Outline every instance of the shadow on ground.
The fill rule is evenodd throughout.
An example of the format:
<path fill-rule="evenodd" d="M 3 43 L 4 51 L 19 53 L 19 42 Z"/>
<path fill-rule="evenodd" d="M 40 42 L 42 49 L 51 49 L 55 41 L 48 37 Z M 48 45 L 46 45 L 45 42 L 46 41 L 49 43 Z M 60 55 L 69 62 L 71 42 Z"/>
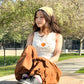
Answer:
<path fill-rule="evenodd" d="M 69 77 L 75 77 L 73 78 L 84 80 L 84 73 L 62 73 L 62 77 L 68 76 Z"/>
<path fill-rule="evenodd" d="M 18 82 L 16 81 L 0 81 L 0 84 L 18 84 Z"/>

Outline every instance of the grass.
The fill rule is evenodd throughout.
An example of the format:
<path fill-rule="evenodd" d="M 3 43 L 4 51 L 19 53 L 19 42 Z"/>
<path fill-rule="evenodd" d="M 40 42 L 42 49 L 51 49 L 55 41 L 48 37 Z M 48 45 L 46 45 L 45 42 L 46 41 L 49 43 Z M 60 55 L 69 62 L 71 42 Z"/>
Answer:
<path fill-rule="evenodd" d="M 78 53 L 72 53 L 74 54 L 71 53 L 69 54 L 61 54 L 60 59 L 59 57 L 59 61 L 69 59 L 73 58 L 77 58 L 84 57 L 84 55 L 83 53 L 80 57 Z"/>
<path fill-rule="evenodd" d="M 11 74 L 13 74 L 15 69 L 15 65 L 12 65 L 8 66 L 0 67 L 0 77 L 3 76 Z"/>
<path fill-rule="evenodd" d="M 0 77 L 3 76 L 7 75 L 12 74 L 14 73 L 15 67 L 17 61 L 20 57 L 21 56 L 17 56 L 17 60 L 15 56 L 6 56 L 5 59 L 5 67 L 4 64 L 4 56 L 0 56 Z"/>
<path fill-rule="evenodd" d="M 84 73 L 84 67 L 79 70 L 74 73 Z"/>
<path fill-rule="evenodd" d="M 0 70 L 0 77 L 3 76 L 11 74 L 13 74 L 15 69 L 16 61 L 16 60 L 15 56 L 6 56 L 5 60 L 6 58 L 6 62 L 5 65 L 7 66 L 3 66 L 4 64 L 4 57 L 2 56 L 0 56 L 0 67 L 1 65 Z M 84 57 L 84 53 L 82 56 L 80 56 L 77 54 L 61 54 L 61 57 L 60 55 L 59 61 L 68 59 L 75 58 Z M 84 68 L 82 68 L 82 69 L 76 72 L 77 73 L 84 73 Z M 20 57 L 21 56 L 17 56 L 17 61 Z"/>

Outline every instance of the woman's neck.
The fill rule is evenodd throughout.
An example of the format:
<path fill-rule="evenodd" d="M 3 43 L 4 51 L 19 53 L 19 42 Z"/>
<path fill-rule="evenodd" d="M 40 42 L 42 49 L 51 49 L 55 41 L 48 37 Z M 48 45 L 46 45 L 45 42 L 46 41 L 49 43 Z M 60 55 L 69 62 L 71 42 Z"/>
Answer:
<path fill-rule="evenodd" d="M 39 32 L 41 35 L 47 35 L 51 32 L 50 31 L 48 28 L 45 28 L 42 32 L 42 27 Z"/>

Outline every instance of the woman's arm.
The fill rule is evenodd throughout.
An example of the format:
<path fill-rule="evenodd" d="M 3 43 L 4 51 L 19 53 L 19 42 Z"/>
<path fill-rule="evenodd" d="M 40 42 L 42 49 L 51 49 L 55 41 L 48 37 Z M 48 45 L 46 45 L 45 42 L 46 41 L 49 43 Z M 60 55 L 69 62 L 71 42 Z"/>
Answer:
<path fill-rule="evenodd" d="M 27 39 L 27 41 L 26 46 L 31 45 L 32 45 L 34 33 L 30 33 Z"/>
<path fill-rule="evenodd" d="M 61 52 L 63 40 L 63 38 L 61 34 L 56 34 L 56 45 L 55 50 L 53 56 L 50 60 L 51 62 L 56 63 L 58 60 Z"/>

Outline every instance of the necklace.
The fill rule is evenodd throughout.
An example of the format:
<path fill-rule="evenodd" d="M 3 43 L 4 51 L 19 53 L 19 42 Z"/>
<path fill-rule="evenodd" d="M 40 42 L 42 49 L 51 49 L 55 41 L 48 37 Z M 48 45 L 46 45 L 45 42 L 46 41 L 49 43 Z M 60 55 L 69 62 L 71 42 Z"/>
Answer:
<path fill-rule="evenodd" d="M 44 37 L 44 35 L 41 35 L 39 34 L 40 37 Z"/>
<path fill-rule="evenodd" d="M 46 35 L 46 36 L 51 32 L 47 31 L 49 32 L 39 32 L 39 36 L 42 37 Z"/>

